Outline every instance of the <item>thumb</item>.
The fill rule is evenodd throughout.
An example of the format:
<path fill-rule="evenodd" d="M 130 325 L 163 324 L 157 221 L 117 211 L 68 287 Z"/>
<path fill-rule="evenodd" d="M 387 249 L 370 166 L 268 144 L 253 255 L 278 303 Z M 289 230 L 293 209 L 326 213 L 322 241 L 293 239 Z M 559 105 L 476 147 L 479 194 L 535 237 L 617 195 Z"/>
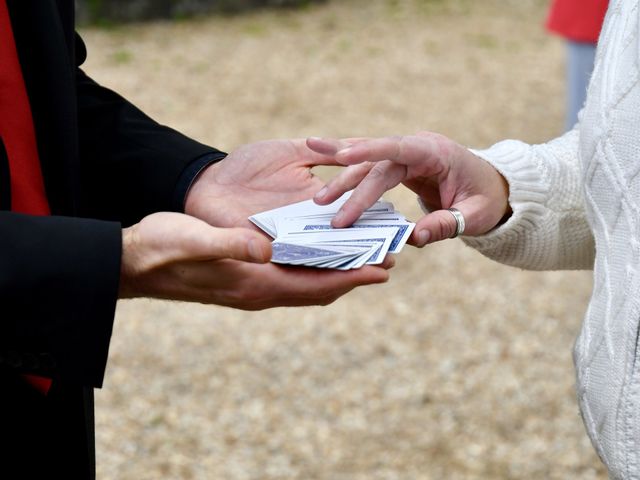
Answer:
<path fill-rule="evenodd" d="M 209 250 L 212 257 L 220 259 L 226 258 L 255 263 L 266 263 L 270 261 L 272 252 L 271 243 L 266 237 L 259 233 L 245 228 L 219 228 L 211 227 L 212 231 L 208 238 Z"/>
<path fill-rule="evenodd" d="M 422 247 L 428 243 L 432 243 L 443 240 L 452 238 L 456 235 L 458 224 L 454 215 L 450 210 L 437 210 L 424 216 L 417 222 L 411 237 L 411 243 L 418 247 Z M 464 214 L 461 210 L 460 212 L 464 219 Z"/>

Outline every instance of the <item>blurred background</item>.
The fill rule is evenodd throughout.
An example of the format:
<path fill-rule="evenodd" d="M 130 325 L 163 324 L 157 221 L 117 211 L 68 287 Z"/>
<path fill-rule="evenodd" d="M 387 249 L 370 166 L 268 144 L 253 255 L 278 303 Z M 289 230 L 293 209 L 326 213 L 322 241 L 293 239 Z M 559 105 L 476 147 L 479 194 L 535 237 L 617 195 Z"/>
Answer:
<path fill-rule="evenodd" d="M 104 389 L 97 391 L 97 466 L 99 479 L 386 479 L 598 479 L 606 477 L 584 431 L 575 398 L 571 351 L 592 286 L 589 272 L 527 272 L 493 263 L 455 239 L 419 250 L 407 246 L 399 256 L 389 284 L 358 289 L 329 306 L 248 313 L 219 307 L 147 300 L 124 301 L 119 304 Z M 561 41 L 544 30 L 545 0 L 338 0 L 316 1 L 167 0 L 113 1 L 85 0 L 79 4 L 89 56 L 84 68 L 93 78 L 123 94 L 160 122 L 169 124 L 197 139 L 228 151 L 246 142 L 283 137 L 380 135 L 410 133 L 426 129 L 443 133 L 470 147 L 484 147 L 506 137 L 537 143 L 554 137 L 564 129 L 564 53 Z M 397 187 L 386 196 L 410 219 L 421 216 L 413 195 Z M 335 172 L 326 168 L 316 173 L 328 178 Z"/>

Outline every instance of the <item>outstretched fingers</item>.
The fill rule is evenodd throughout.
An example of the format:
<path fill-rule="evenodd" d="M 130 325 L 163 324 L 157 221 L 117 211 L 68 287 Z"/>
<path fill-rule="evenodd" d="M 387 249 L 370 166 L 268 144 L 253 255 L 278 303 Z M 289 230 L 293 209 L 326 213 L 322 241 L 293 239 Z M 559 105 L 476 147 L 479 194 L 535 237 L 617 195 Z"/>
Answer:
<path fill-rule="evenodd" d="M 361 216 L 365 210 L 372 206 L 387 191 L 401 183 L 406 175 L 406 167 L 388 161 L 374 164 L 363 179 L 358 183 L 350 197 L 339 210 L 332 221 L 332 227 L 341 228 L 349 226 Z"/>
<path fill-rule="evenodd" d="M 314 197 L 315 204 L 324 205 L 330 204 L 336 200 L 346 192 L 353 189 L 360 184 L 364 178 L 368 175 L 374 165 L 367 163 L 349 166 L 345 168 L 335 177 L 328 182 Z"/>
<path fill-rule="evenodd" d="M 342 149 L 335 154 L 336 161 L 343 165 L 351 165 L 366 162 L 381 162 L 387 160 L 399 165 L 404 165 L 407 169 L 407 178 L 439 176 L 447 171 L 452 159 L 459 153 L 459 146 L 444 136 L 436 134 L 425 134 L 410 136 L 388 137 L 375 139 L 356 143 Z"/>
<path fill-rule="evenodd" d="M 306 146 L 312 151 L 325 156 L 335 156 L 336 153 L 355 144 L 371 140 L 366 137 L 357 137 L 338 139 L 314 137 L 306 138 Z"/>

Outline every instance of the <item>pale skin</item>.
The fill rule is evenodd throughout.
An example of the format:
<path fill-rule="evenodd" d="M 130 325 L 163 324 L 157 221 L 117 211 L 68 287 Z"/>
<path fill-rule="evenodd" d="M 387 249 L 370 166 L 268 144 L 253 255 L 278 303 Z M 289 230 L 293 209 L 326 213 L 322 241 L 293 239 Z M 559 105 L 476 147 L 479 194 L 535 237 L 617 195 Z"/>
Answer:
<path fill-rule="evenodd" d="M 222 161 L 208 167 L 199 175 L 190 189 L 185 202 L 185 214 L 164 212 L 149 215 L 133 226 L 123 229 L 123 247 L 120 286 L 120 298 L 152 297 L 221 305 L 246 310 L 257 310 L 281 306 L 326 305 L 358 286 L 386 282 L 394 260 L 388 258 L 381 267 L 368 266 L 349 272 L 280 266 L 270 263 L 271 249 L 270 240 L 247 221 L 252 214 L 310 198 L 323 186 L 323 182 L 311 174 L 311 168 L 317 165 L 337 164 L 332 158 L 310 151 L 303 140 L 273 140 L 241 146 Z"/>
<path fill-rule="evenodd" d="M 447 208 L 457 208 L 464 215 L 466 223 L 465 235 L 481 235 L 493 229 L 510 215 L 508 183 L 496 169 L 461 145 L 439 134 L 428 132 L 422 132 L 415 135 L 378 138 L 327 139 L 311 138 L 307 140 L 308 147 L 315 152 L 326 156 L 347 167 L 318 192 L 314 198 L 317 204 L 329 204 L 348 190 L 354 189 L 353 193 L 332 221 L 333 226 L 339 228 L 349 226 L 385 192 L 401 183 L 416 193 L 431 212 L 419 219 L 409 242 L 418 247 L 453 237 L 456 230 L 456 221 Z"/>

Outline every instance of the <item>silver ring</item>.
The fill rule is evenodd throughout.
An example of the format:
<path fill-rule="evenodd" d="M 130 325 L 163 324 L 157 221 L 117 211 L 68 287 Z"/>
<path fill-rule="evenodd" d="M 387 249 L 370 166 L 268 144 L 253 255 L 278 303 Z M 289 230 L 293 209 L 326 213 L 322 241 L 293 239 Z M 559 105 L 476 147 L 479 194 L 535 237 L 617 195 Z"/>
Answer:
<path fill-rule="evenodd" d="M 464 217 L 458 209 L 454 208 L 450 208 L 446 210 L 448 210 L 453 216 L 456 222 L 456 230 L 454 234 L 451 238 L 455 238 L 463 234 L 466 226 Z"/>

